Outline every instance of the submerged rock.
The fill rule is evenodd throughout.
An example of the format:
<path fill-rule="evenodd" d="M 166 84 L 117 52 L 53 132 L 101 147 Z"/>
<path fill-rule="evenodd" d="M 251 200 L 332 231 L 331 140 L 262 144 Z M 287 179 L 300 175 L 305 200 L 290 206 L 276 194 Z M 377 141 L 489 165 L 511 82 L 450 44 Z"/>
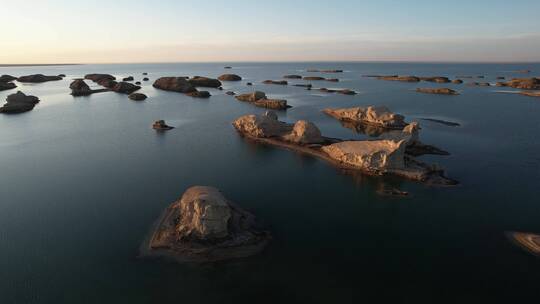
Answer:
<path fill-rule="evenodd" d="M 142 101 L 148 98 L 147 97 L 145 94 L 139 93 L 133 93 L 129 95 L 128 98 L 135 101 Z"/>
<path fill-rule="evenodd" d="M 389 129 L 402 129 L 407 126 L 402 115 L 393 113 L 387 108 L 383 106 L 370 106 L 366 108 L 360 107 L 336 109 L 330 109 L 330 108 L 323 110 L 323 112 L 339 120 L 372 125 Z"/>
<path fill-rule="evenodd" d="M 0 113 L 10 114 L 27 112 L 33 109 L 38 102 L 39 104 L 39 98 L 35 96 L 30 96 L 18 91 L 17 93 L 9 95 L 6 99 L 7 102 L 0 108 Z"/>
<path fill-rule="evenodd" d="M 188 81 L 192 86 L 197 87 L 201 87 L 218 88 L 222 86 L 222 83 L 217 79 L 210 78 L 206 77 L 196 76 L 188 80 Z"/>
<path fill-rule="evenodd" d="M 0 82 L 3 83 L 11 82 L 18 79 L 16 78 L 18 77 L 16 77 L 9 75 L 4 75 L 0 76 Z"/>
<path fill-rule="evenodd" d="M 168 91 L 172 91 L 181 93 L 185 93 L 185 94 L 197 91 L 195 87 L 184 77 L 161 77 L 154 82 L 153 87 L 159 89 Z"/>
<path fill-rule="evenodd" d="M 146 249 L 149 255 L 160 255 L 174 258 L 182 262 L 208 262 L 247 257 L 261 252 L 271 239 L 270 233 L 261 229 L 259 224 L 254 216 L 228 200 L 223 195 L 220 191 L 212 187 L 195 186 L 188 189 L 180 199 L 174 203 L 166 210 L 152 234 Z"/>
<path fill-rule="evenodd" d="M 234 74 L 225 74 L 218 77 L 218 80 L 223 81 L 241 81 L 242 79 L 243 78 L 238 75 Z"/>
<path fill-rule="evenodd" d="M 16 88 L 17 87 L 14 83 L 10 82 L 1 82 L 0 80 L 0 91 L 2 91 Z"/>
<path fill-rule="evenodd" d="M 170 130 L 175 128 L 167 125 L 164 120 L 158 120 L 153 123 L 152 128 L 159 131 Z"/>
<path fill-rule="evenodd" d="M 451 95 L 458 95 L 460 94 L 456 91 L 448 88 L 417 88 L 416 92 L 431 94 Z"/>
<path fill-rule="evenodd" d="M 41 83 L 51 81 L 55 81 L 62 80 L 63 78 L 59 76 L 48 76 L 41 74 L 33 74 L 35 75 L 22 76 L 17 79 L 17 81 L 25 83 Z"/>

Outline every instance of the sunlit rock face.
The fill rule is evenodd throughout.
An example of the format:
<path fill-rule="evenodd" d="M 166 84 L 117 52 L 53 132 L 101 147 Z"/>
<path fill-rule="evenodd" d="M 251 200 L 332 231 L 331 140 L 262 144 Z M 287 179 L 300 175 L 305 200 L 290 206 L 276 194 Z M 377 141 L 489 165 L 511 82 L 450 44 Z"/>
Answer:
<path fill-rule="evenodd" d="M 326 109 L 322 111 L 335 118 L 343 121 L 347 121 L 378 126 L 391 129 L 402 129 L 407 125 L 404 120 L 404 116 L 391 112 L 387 107 L 381 106 L 370 106 L 366 108 L 359 107 L 336 109 Z"/>

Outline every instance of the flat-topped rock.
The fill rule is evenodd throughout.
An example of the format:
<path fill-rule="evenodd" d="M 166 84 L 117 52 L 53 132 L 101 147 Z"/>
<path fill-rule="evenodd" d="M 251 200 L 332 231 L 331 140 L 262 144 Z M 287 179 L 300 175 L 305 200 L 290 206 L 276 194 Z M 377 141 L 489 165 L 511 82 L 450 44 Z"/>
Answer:
<path fill-rule="evenodd" d="M 421 79 L 419 77 L 413 76 L 379 76 L 381 77 L 377 77 L 377 79 L 382 80 L 391 81 L 410 82 L 420 82 Z"/>
<path fill-rule="evenodd" d="M 15 84 L 11 82 L 1 82 L 0 80 L 0 91 L 8 90 L 13 89 L 17 87 L 16 84 Z"/>
<path fill-rule="evenodd" d="M 84 79 L 87 79 L 97 83 L 100 81 L 105 80 L 116 80 L 116 77 L 113 76 L 109 74 L 88 74 L 86 75 L 85 75 Z"/>
<path fill-rule="evenodd" d="M 348 121 L 357 123 L 368 124 L 390 129 L 402 129 L 408 124 L 404 122 L 404 117 L 401 115 L 393 113 L 387 108 L 383 106 L 370 106 L 366 108 L 359 107 L 336 109 L 330 109 L 330 108 L 323 110 L 323 112 L 341 121 Z"/>
<path fill-rule="evenodd" d="M 510 87 L 518 89 L 531 90 L 540 90 L 540 79 L 538 78 L 516 78 L 504 83 L 500 83 L 500 86 Z"/>
<path fill-rule="evenodd" d="M 420 93 L 432 94 L 449 95 L 458 95 L 460 94 L 456 91 L 448 88 L 417 88 L 416 91 Z"/>
<path fill-rule="evenodd" d="M 263 84 L 267 84 L 280 85 L 288 85 L 288 82 L 283 80 L 267 80 L 263 81 Z"/>
<path fill-rule="evenodd" d="M 17 93 L 9 95 L 6 99 L 6 103 L 0 108 L 0 113 L 10 114 L 21 113 L 26 112 L 32 110 L 35 106 L 40 101 L 38 97 L 34 96 L 27 95 L 19 91 Z"/>
<path fill-rule="evenodd" d="M 172 257 L 181 262 L 209 262 L 249 257 L 262 251 L 271 239 L 270 233 L 260 228 L 261 226 L 253 215 L 226 199 L 218 189 L 211 187 L 195 186 L 188 189 L 181 198 L 170 206 L 161 217 L 157 225 L 153 230 L 148 243 L 143 245 L 143 255 Z"/>
<path fill-rule="evenodd" d="M 210 78 L 206 77 L 196 76 L 194 77 L 189 79 L 188 81 L 192 86 L 197 87 L 199 87 L 218 88 L 222 86 L 222 83 L 217 79 Z"/>
<path fill-rule="evenodd" d="M 322 150 L 326 153 L 333 159 L 356 168 L 367 171 L 378 171 L 392 169 L 405 169 L 405 152 L 406 148 L 405 141 L 398 142 L 390 140 L 376 140 L 374 141 L 348 141 L 337 143 L 323 147 Z"/>
<path fill-rule="evenodd" d="M 172 91 L 186 94 L 197 91 L 195 87 L 184 77 L 162 77 L 154 81 L 153 87 L 159 89 L 168 91 Z"/>
<path fill-rule="evenodd" d="M 238 75 L 234 74 L 225 74 L 218 77 L 218 80 L 223 81 L 241 81 L 242 79 L 243 78 Z"/>
<path fill-rule="evenodd" d="M 9 75 L 3 75 L 1 76 L 0 77 L 0 82 L 7 83 L 7 82 L 11 82 L 18 79 L 16 78 L 18 77 L 16 77 Z"/>
<path fill-rule="evenodd" d="M 277 110 L 284 110 L 290 107 L 286 100 L 274 99 L 268 99 L 265 93 L 258 91 L 252 92 L 254 93 L 243 94 L 235 96 L 236 99 L 243 102 L 247 102 L 251 103 L 256 106 L 266 108 Z"/>
<path fill-rule="evenodd" d="M 129 95 L 128 98 L 135 101 L 142 101 L 147 99 L 147 96 L 145 94 L 139 93 L 133 93 Z"/>
<path fill-rule="evenodd" d="M 302 76 L 300 75 L 284 75 L 283 78 L 288 79 L 302 79 Z"/>
<path fill-rule="evenodd" d="M 25 83 L 41 83 L 51 81 L 55 81 L 62 80 L 63 78 L 59 76 L 48 76 L 41 74 L 36 74 L 32 75 L 22 76 L 17 79 L 17 81 Z"/>
<path fill-rule="evenodd" d="M 152 124 L 152 128 L 159 131 L 164 131 L 174 129 L 174 127 L 170 126 L 168 126 L 164 120 L 157 120 Z"/>

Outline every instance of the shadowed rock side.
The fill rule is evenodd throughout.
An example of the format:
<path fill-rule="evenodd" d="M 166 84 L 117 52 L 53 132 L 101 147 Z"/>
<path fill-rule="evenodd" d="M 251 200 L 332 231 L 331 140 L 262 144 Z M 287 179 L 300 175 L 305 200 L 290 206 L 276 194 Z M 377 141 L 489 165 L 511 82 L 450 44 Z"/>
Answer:
<path fill-rule="evenodd" d="M 16 77 L 9 75 L 3 75 L 1 76 L 0 77 L 0 82 L 7 83 L 7 82 L 11 82 L 18 79 L 16 78 L 18 77 Z"/>
<path fill-rule="evenodd" d="M 17 81 L 24 83 L 41 83 L 51 81 L 55 81 L 62 80 L 63 78 L 59 76 L 48 76 L 41 74 L 33 74 L 35 75 L 22 76 L 17 79 Z"/>
<path fill-rule="evenodd" d="M 458 95 L 460 94 L 456 91 L 448 88 L 417 88 L 416 91 L 420 93 L 432 94 L 447 95 Z"/>
<path fill-rule="evenodd" d="M 257 142 L 281 147 L 315 156 L 331 163 L 342 169 L 358 170 L 368 174 L 392 174 L 434 185 L 454 185 L 458 183 L 444 176 L 444 171 L 434 166 L 428 165 L 418 161 L 408 154 L 408 147 L 417 143 L 417 125 L 413 124 L 403 130 L 404 135 L 391 139 L 363 141 L 342 141 L 321 136 L 317 127 L 312 123 L 300 121 L 293 125 L 279 121 L 273 116 L 266 114 L 264 115 L 247 115 L 239 118 L 233 122 L 233 126 L 244 136 Z"/>
<path fill-rule="evenodd" d="M 255 217 L 235 204 L 226 199 L 218 189 L 211 187 L 196 186 L 188 189 L 181 198 L 170 206 L 160 218 L 147 243 L 143 244 L 142 255 L 171 257 L 180 262 L 210 262 L 249 257 L 262 251 L 271 239 L 270 233 L 261 229 Z"/>
<path fill-rule="evenodd" d="M 223 81 L 241 81 L 242 79 L 243 78 L 238 75 L 234 74 L 225 74 L 218 77 L 218 80 Z"/>
<path fill-rule="evenodd" d="M 17 87 L 14 83 L 10 82 L 1 82 L 0 80 L 0 91 L 8 90 L 13 89 Z"/>
<path fill-rule="evenodd" d="M 530 253 L 539 257 L 540 257 L 540 235 L 528 233 L 516 232 L 508 232 L 507 234 L 508 238 L 521 248 Z"/>
<path fill-rule="evenodd" d="M 346 121 L 360 124 L 371 125 L 387 129 L 402 129 L 407 126 L 402 115 L 396 114 L 392 112 L 387 108 L 383 106 L 370 106 L 366 108 L 359 107 L 336 109 L 324 109 L 323 112 L 341 121 Z"/>
<path fill-rule="evenodd" d="M 460 126 L 460 124 L 459 123 L 442 120 L 438 119 L 428 118 L 420 118 L 423 120 L 432 122 L 442 124 L 447 126 L 456 127 Z"/>
<path fill-rule="evenodd" d="M 500 82 L 496 85 L 503 87 L 509 87 L 518 89 L 531 90 L 540 90 L 540 79 L 538 78 L 517 78 L 511 80 L 507 82 Z"/>
<path fill-rule="evenodd" d="M 94 93 L 106 92 L 110 90 L 106 89 L 101 89 L 93 90 L 87 85 L 83 79 L 76 79 L 70 84 L 71 94 L 71 95 L 76 96 L 86 96 L 90 95 Z"/>
<path fill-rule="evenodd" d="M 38 102 L 39 104 L 39 98 L 34 96 L 28 96 L 23 93 L 19 91 L 17 93 L 9 95 L 6 99 L 7 102 L 0 108 L 0 113 L 10 114 L 21 113 L 29 111 L 33 109 Z"/>
<path fill-rule="evenodd" d="M 247 102 L 259 107 L 267 108 L 277 110 L 284 110 L 292 106 L 287 105 L 287 101 L 285 100 L 272 99 L 268 99 L 264 92 L 257 91 L 255 92 L 246 94 L 242 94 L 235 97 L 238 101 Z"/>

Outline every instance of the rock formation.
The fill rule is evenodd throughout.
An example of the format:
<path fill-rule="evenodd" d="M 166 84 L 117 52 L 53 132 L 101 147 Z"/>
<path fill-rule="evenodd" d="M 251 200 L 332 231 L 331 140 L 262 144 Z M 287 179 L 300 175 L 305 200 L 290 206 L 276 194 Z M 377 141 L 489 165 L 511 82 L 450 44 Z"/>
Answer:
<path fill-rule="evenodd" d="M 228 91 L 224 94 L 231 96 L 237 95 L 236 94 L 236 93 L 232 91 Z"/>
<path fill-rule="evenodd" d="M 281 80 L 283 81 L 277 80 L 279 81 L 270 80 L 266 80 L 262 82 L 264 83 L 262 84 L 266 84 L 283 85 L 287 85 L 288 83 L 287 81 Z"/>
<path fill-rule="evenodd" d="M 0 108 L 0 113 L 12 114 L 15 113 L 21 113 L 29 111 L 33 109 L 38 102 L 39 104 L 39 98 L 32 96 L 28 96 L 23 93 L 19 91 L 17 93 L 9 95 L 6 99 L 7 102 Z"/>
<path fill-rule="evenodd" d="M 379 76 L 381 77 L 377 77 L 377 79 L 382 80 L 392 81 L 411 82 L 419 82 L 420 80 L 420 78 L 415 76 Z"/>
<path fill-rule="evenodd" d="M 153 85 L 155 88 L 168 91 L 172 91 L 186 94 L 197 91 L 195 87 L 184 77 L 163 77 L 156 80 Z"/>
<path fill-rule="evenodd" d="M 59 76 L 48 76 L 41 74 L 33 74 L 35 75 L 22 76 L 17 79 L 17 81 L 25 83 L 40 83 L 44 82 L 62 80 L 63 78 Z"/>
<path fill-rule="evenodd" d="M 420 80 L 429 82 L 442 83 L 448 83 L 451 81 L 446 77 L 436 76 L 438 77 L 420 77 Z"/>
<path fill-rule="evenodd" d="M 127 82 L 120 82 L 118 83 L 111 89 L 115 92 L 125 94 L 131 94 L 136 91 L 140 89 L 141 89 L 141 87 L 137 85 L 132 84 Z"/>
<path fill-rule="evenodd" d="M 187 81 L 193 86 L 196 87 L 201 87 L 218 88 L 222 86 L 222 83 L 217 79 L 208 78 L 208 77 L 195 76 Z"/>
<path fill-rule="evenodd" d="M 149 78 L 145 77 L 144 79 L 143 77 L 143 81 L 149 81 Z"/>
<path fill-rule="evenodd" d="M 520 247 L 524 250 L 536 256 L 540 257 L 540 235 L 536 234 L 519 232 L 509 232 L 506 233 L 510 240 Z"/>
<path fill-rule="evenodd" d="M 390 129 L 402 129 L 407 125 L 404 121 L 404 117 L 401 115 L 393 113 L 387 108 L 383 106 L 376 107 L 374 106 L 370 106 L 366 108 L 360 107 L 337 109 L 325 109 L 323 112 L 339 120 L 363 124 L 373 125 L 379 127 Z"/>
<path fill-rule="evenodd" d="M 250 82 L 247 82 L 246 84 L 247 86 L 251 86 L 254 85 Z"/>
<path fill-rule="evenodd" d="M 218 80 L 223 81 L 241 81 L 242 79 L 243 78 L 238 75 L 234 74 L 225 74 L 218 77 Z"/>
<path fill-rule="evenodd" d="M 311 76 L 307 76 L 303 78 L 303 80 L 310 81 L 323 81 L 327 79 L 323 77 Z"/>
<path fill-rule="evenodd" d="M 286 75 L 282 77 L 285 79 L 302 79 L 302 76 L 300 75 Z"/>
<path fill-rule="evenodd" d="M 153 123 L 152 128 L 159 131 L 162 131 L 174 129 L 174 127 L 170 126 L 167 125 L 164 120 L 158 120 Z"/>
<path fill-rule="evenodd" d="M 134 77 L 133 76 L 129 76 L 124 78 L 121 80 L 125 82 L 130 81 L 134 81 Z"/>
<path fill-rule="evenodd" d="M 462 84 L 463 82 L 464 81 L 460 79 L 456 79 L 451 82 L 454 84 Z"/>
<path fill-rule="evenodd" d="M 335 69 L 320 70 L 316 69 L 308 69 L 307 72 L 324 73 L 343 73 L 343 70 Z"/>
<path fill-rule="evenodd" d="M 70 88 L 72 92 L 71 95 L 76 96 L 86 96 L 90 95 L 94 93 L 104 92 L 109 91 L 106 89 L 92 90 L 85 82 L 83 79 L 76 79 L 70 84 Z"/>
<path fill-rule="evenodd" d="M 180 199 L 174 203 L 165 211 L 152 234 L 148 243 L 143 246 L 146 254 L 153 255 L 172 257 L 181 262 L 208 262 L 247 257 L 261 252 L 271 239 L 270 233 L 261 229 L 255 217 L 235 204 L 226 199 L 220 191 L 212 187 L 195 186 L 188 189 Z"/>
<path fill-rule="evenodd" d="M 521 95 L 533 97 L 540 97 L 540 92 L 538 91 L 523 91 L 519 93 Z"/>
<path fill-rule="evenodd" d="M 422 93 L 432 94 L 451 95 L 458 95 L 460 94 L 456 91 L 448 88 L 417 88 L 416 91 Z"/>
<path fill-rule="evenodd" d="M 135 101 L 142 101 L 148 98 L 147 97 L 145 94 L 139 93 L 133 93 L 129 95 L 128 98 Z"/>
<path fill-rule="evenodd" d="M 284 110 L 291 107 L 287 105 L 287 100 L 269 99 L 267 98 L 265 93 L 258 91 L 255 92 L 236 96 L 236 99 L 240 101 L 252 103 L 256 106 L 266 108 L 277 110 Z"/>
<path fill-rule="evenodd" d="M 16 78 L 18 77 L 16 77 L 9 75 L 3 75 L 1 76 L 0 77 L 0 82 L 7 83 L 7 82 L 11 82 L 18 79 Z"/>
<path fill-rule="evenodd" d="M 103 80 L 116 80 L 116 77 L 113 76 L 109 74 L 86 74 L 84 78 L 92 81 L 98 83 Z"/>
<path fill-rule="evenodd" d="M 10 82 L 1 82 L 0 80 L 0 91 L 2 91 L 16 88 L 17 87 L 14 83 Z"/>
<path fill-rule="evenodd" d="M 207 98 L 211 97 L 211 94 L 207 91 L 195 91 L 193 92 L 187 93 L 185 94 L 191 97 L 198 98 Z"/>
<path fill-rule="evenodd" d="M 320 88 L 319 91 L 327 93 L 336 93 L 344 95 L 355 95 L 358 94 L 354 91 L 347 89 L 339 89 L 337 90 L 324 88 Z"/>
<path fill-rule="evenodd" d="M 246 137 L 261 143 L 273 145 L 308 154 L 325 160 L 341 168 L 361 171 L 372 174 L 393 174 L 430 184 L 445 185 L 453 185 L 458 183 L 445 177 L 443 171 L 439 168 L 422 163 L 414 159 L 409 153 L 421 145 L 418 139 L 418 126 L 415 122 L 406 127 L 400 134 L 391 138 L 365 141 L 344 141 L 323 137 L 317 127 L 311 123 L 304 121 L 300 121 L 293 125 L 282 122 L 268 115 L 247 115 L 234 120 L 233 125 L 237 131 Z"/>
<path fill-rule="evenodd" d="M 501 83 L 501 85 L 500 86 L 516 88 L 516 89 L 533 90 L 540 90 L 540 79 L 538 78 L 517 78 L 509 81 L 505 83 Z"/>

